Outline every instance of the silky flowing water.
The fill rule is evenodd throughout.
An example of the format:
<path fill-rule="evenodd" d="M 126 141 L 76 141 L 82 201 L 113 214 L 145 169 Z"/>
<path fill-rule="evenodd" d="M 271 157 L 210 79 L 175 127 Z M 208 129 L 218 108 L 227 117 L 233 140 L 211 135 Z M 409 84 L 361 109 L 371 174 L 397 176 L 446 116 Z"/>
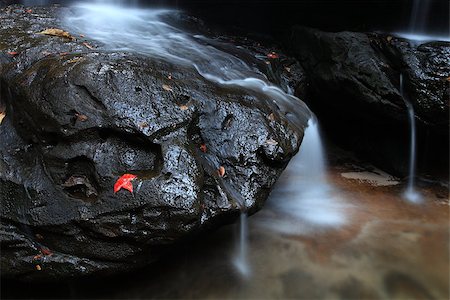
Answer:
<path fill-rule="evenodd" d="M 410 144 L 409 167 L 408 182 L 407 187 L 404 193 L 404 197 L 408 200 L 414 203 L 418 203 L 421 202 L 421 195 L 417 192 L 415 187 L 416 171 L 416 134 L 415 117 L 414 108 L 412 104 L 404 93 L 404 82 L 403 73 L 400 76 L 400 92 L 404 100 L 405 104 L 407 108 L 410 128 Z"/>

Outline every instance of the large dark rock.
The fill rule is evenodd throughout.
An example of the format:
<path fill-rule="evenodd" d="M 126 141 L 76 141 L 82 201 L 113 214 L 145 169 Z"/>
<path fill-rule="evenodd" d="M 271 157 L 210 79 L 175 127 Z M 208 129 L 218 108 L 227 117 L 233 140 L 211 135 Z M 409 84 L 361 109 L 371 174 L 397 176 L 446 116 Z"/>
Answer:
<path fill-rule="evenodd" d="M 64 12 L 63 8 L 34 8 L 31 14 L 19 6 L 4 8 L 0 14 L 0 60 L 1 104 L 6 110 L 6 117 L 0 125 L 0 168 L 1 264 L 2 276 L 24 279 L 52 279 L 96 273 L 108 273 L 135 268 L 155 260 L 165 248 L 209 228 L 234 220 L 243 206 L 251 213 L 259 209 L 290 158 L 297 152 L 303 135 L 303 128 L 294 128 L 273 106 L 265 95 L 230 86 L 224 87 L 205 80 L 194 69 L 139 55 L 88 49 L 81 41 L 35 34 L 47 28 L 61 26 L 56 16 Z M 133 182 L 134 194 L 126 191 L 113 192 L 114 183 L 124 173 L 138 174 L 139 178 Z M 217 171 L 221 165 L 225 168 L 225 176 L 220 176 Z M 305 125 L 308 112 L 303 111 Z"/>
<path fill-rule="evenodd" d="M 326 130 L 337 142 L 367 157 L 383 167 L 399 174 L 406 174 L 408 169 L 410 128 L 405 100 L 413 103 L 417 125 L 419 153 L 422 170 L 428 171 L 430 166 L 447 166 L 448 156 L 449 100 L 449 85 L 450 67 L 448 63 L 450 52 L 450 43 L 442 42 L 432 42 L 419 44 L 403 39 L 383 34 L 346 32 L 332 33 L 296 26 L 291 34 L 290 49 L 299 60 L 305 71 L 308 83 L 296 91 L 318 115 Z M 404 84 L 404 91 L 400 92 L 400 77 L 402 73 Z"/>

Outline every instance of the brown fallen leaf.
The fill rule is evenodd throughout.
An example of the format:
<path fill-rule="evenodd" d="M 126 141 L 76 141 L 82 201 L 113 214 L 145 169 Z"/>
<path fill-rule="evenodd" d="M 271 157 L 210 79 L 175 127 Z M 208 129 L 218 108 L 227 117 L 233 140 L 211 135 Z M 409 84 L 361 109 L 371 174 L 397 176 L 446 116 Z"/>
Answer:
<path fill-rule="evenodd" d="M 162 87 L 165 91 L 169 91 L 172 92 L 173 90 L 170 86 L 163 84 Z"/>
<path fill-rule="evenodd" d="M 36 265 L 35 267 L 37 271 L 41 271 L 42 269 L 40 265 Z"/>
<path fill-rule="evenodd" d="M 207 148 L 206 144 L 201 144 L 200 147 L 199 147 L 202 152 L 205 153 L 207 152 Z"/>
<path fill-rule="evenodd" d="M 224 167 L 222 166 L 220 166 L 217 171 L 217 172 L 220 177 L 224 177 L 226 172 Z"/>
<path fill-rule="evenodd" d="M 76 57 L 78 58 L 74 58 L 67 61 L 67 63 L 75 63 L 80 61 L 84 58 L 80 57 Z"/>
<path fill-rule="evenodd" d="M 42 255 L 40 254 L 36 255 L 33 257 L 33 260 L 38 260 L 42 258 Z"/>
<path fill-rule="evenodd" d="M 51 250 L 49 248 L 45 247 L 41 247 L 40 249 L 41 253 L 45 256 L 51 256 L 53 254 Z"/>
<path fill-rule="evenodd" d="M 179 105 L 179 108 L 184 111 L 184 110 L 188 110 L 190 108 L 186 105 Z"/>
<path fill-rule="evenodd" d="M 76 113 L 75 116 L 77 121 L 83 122 L 87 121 L 88 117 L 85 115 Z"/>
<path fill-rule="evenodd" d="M 53 28 L 49 28 L 51 29 L 47 29 L 41 32 L 38 33 L 41 34 L 52 36 L 55 36 L 65 38 L 72 40 L 76 40 L 75 39 L 70 33 L 65 31 L 61 29 Z"/>
<path fill-rule="evenodd" d="M 278 142 L 272 139 L 268 139 L 266 142 L 266 144 L 271 145 L 278 145 Z"/>
<path fill-rule="evenodd" d="M 268 117 L 269 120 L 271 121 L 275 121 L 275 117 L 274 113 L 270 113 Z"/>
<path fill-rule="evenodd" d="M 149 124 L 146 122 L 143 122 L 139 123 L 139 125 L 140 128 L 145 128 L 149 127 Z"/>
<path fill-rule="evenodd" d="M 289 74 L 291 72 L 291 68 L 289 67 L 285 67 L 285 69 Z"/>
<path fill-rule="evenodd" d="M 84 190 L 85 195 L 89 198 L 92 196 L 96 196 L 98 195 L 97 191 L 93 185 L 92 185 L 87 177 L 82 175 L 74 175 L 70 177 L 62 184 L 62 188 L 63 187 L 70 190 L 71 189 L 75 189 L 78 187 L 84 187 L 85 192 Z"/>
<path fill-rule="evenodd" d="M 6 116 L 6 112 L 4 112 L 0 111 L 0 125 L 1 125 L 3 120 Z"/>
<path fill-rule="evenodd" d="M 92 50 L 96 48 L 94 47 L 88 43 L 87 42 L 83 42 L 83 45 L 89 49 Z"/>

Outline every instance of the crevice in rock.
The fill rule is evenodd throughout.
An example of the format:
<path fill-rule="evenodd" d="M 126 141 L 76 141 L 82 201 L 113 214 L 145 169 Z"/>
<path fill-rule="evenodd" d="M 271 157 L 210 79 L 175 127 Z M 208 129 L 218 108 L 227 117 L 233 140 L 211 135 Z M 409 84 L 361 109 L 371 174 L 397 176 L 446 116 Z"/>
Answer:
<path fill-rule="evenodd" d="M 75 84 L 74 86 L 82 93 L 84 93 L 88 95 L 98 109 L 103 110 L 107 110 L 107 108 L 103 102 L 97 97 L 84 85 Z"/>

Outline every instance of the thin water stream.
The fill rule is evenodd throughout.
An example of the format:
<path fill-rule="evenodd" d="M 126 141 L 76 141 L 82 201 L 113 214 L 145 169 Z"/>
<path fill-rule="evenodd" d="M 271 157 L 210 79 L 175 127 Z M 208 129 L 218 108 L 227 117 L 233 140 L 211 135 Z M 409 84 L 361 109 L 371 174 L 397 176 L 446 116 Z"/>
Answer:
<path fill-rule="evenodd" d="M 409 201 L 415 203 L 419 203 L 423 200 L 420 194 L 416 189 L 415 185 L 416 173 L 416 132 L 415 117 L 414 108 L 411 102 L 407 98 L 404 92 L 404 78 L 403 74 L 400 74 L 400 92 L 404 100 L 408 112 L 408 116 L 410 128 L 410 148 L 408 180 L 407 187 L 403 195 Z"/>

